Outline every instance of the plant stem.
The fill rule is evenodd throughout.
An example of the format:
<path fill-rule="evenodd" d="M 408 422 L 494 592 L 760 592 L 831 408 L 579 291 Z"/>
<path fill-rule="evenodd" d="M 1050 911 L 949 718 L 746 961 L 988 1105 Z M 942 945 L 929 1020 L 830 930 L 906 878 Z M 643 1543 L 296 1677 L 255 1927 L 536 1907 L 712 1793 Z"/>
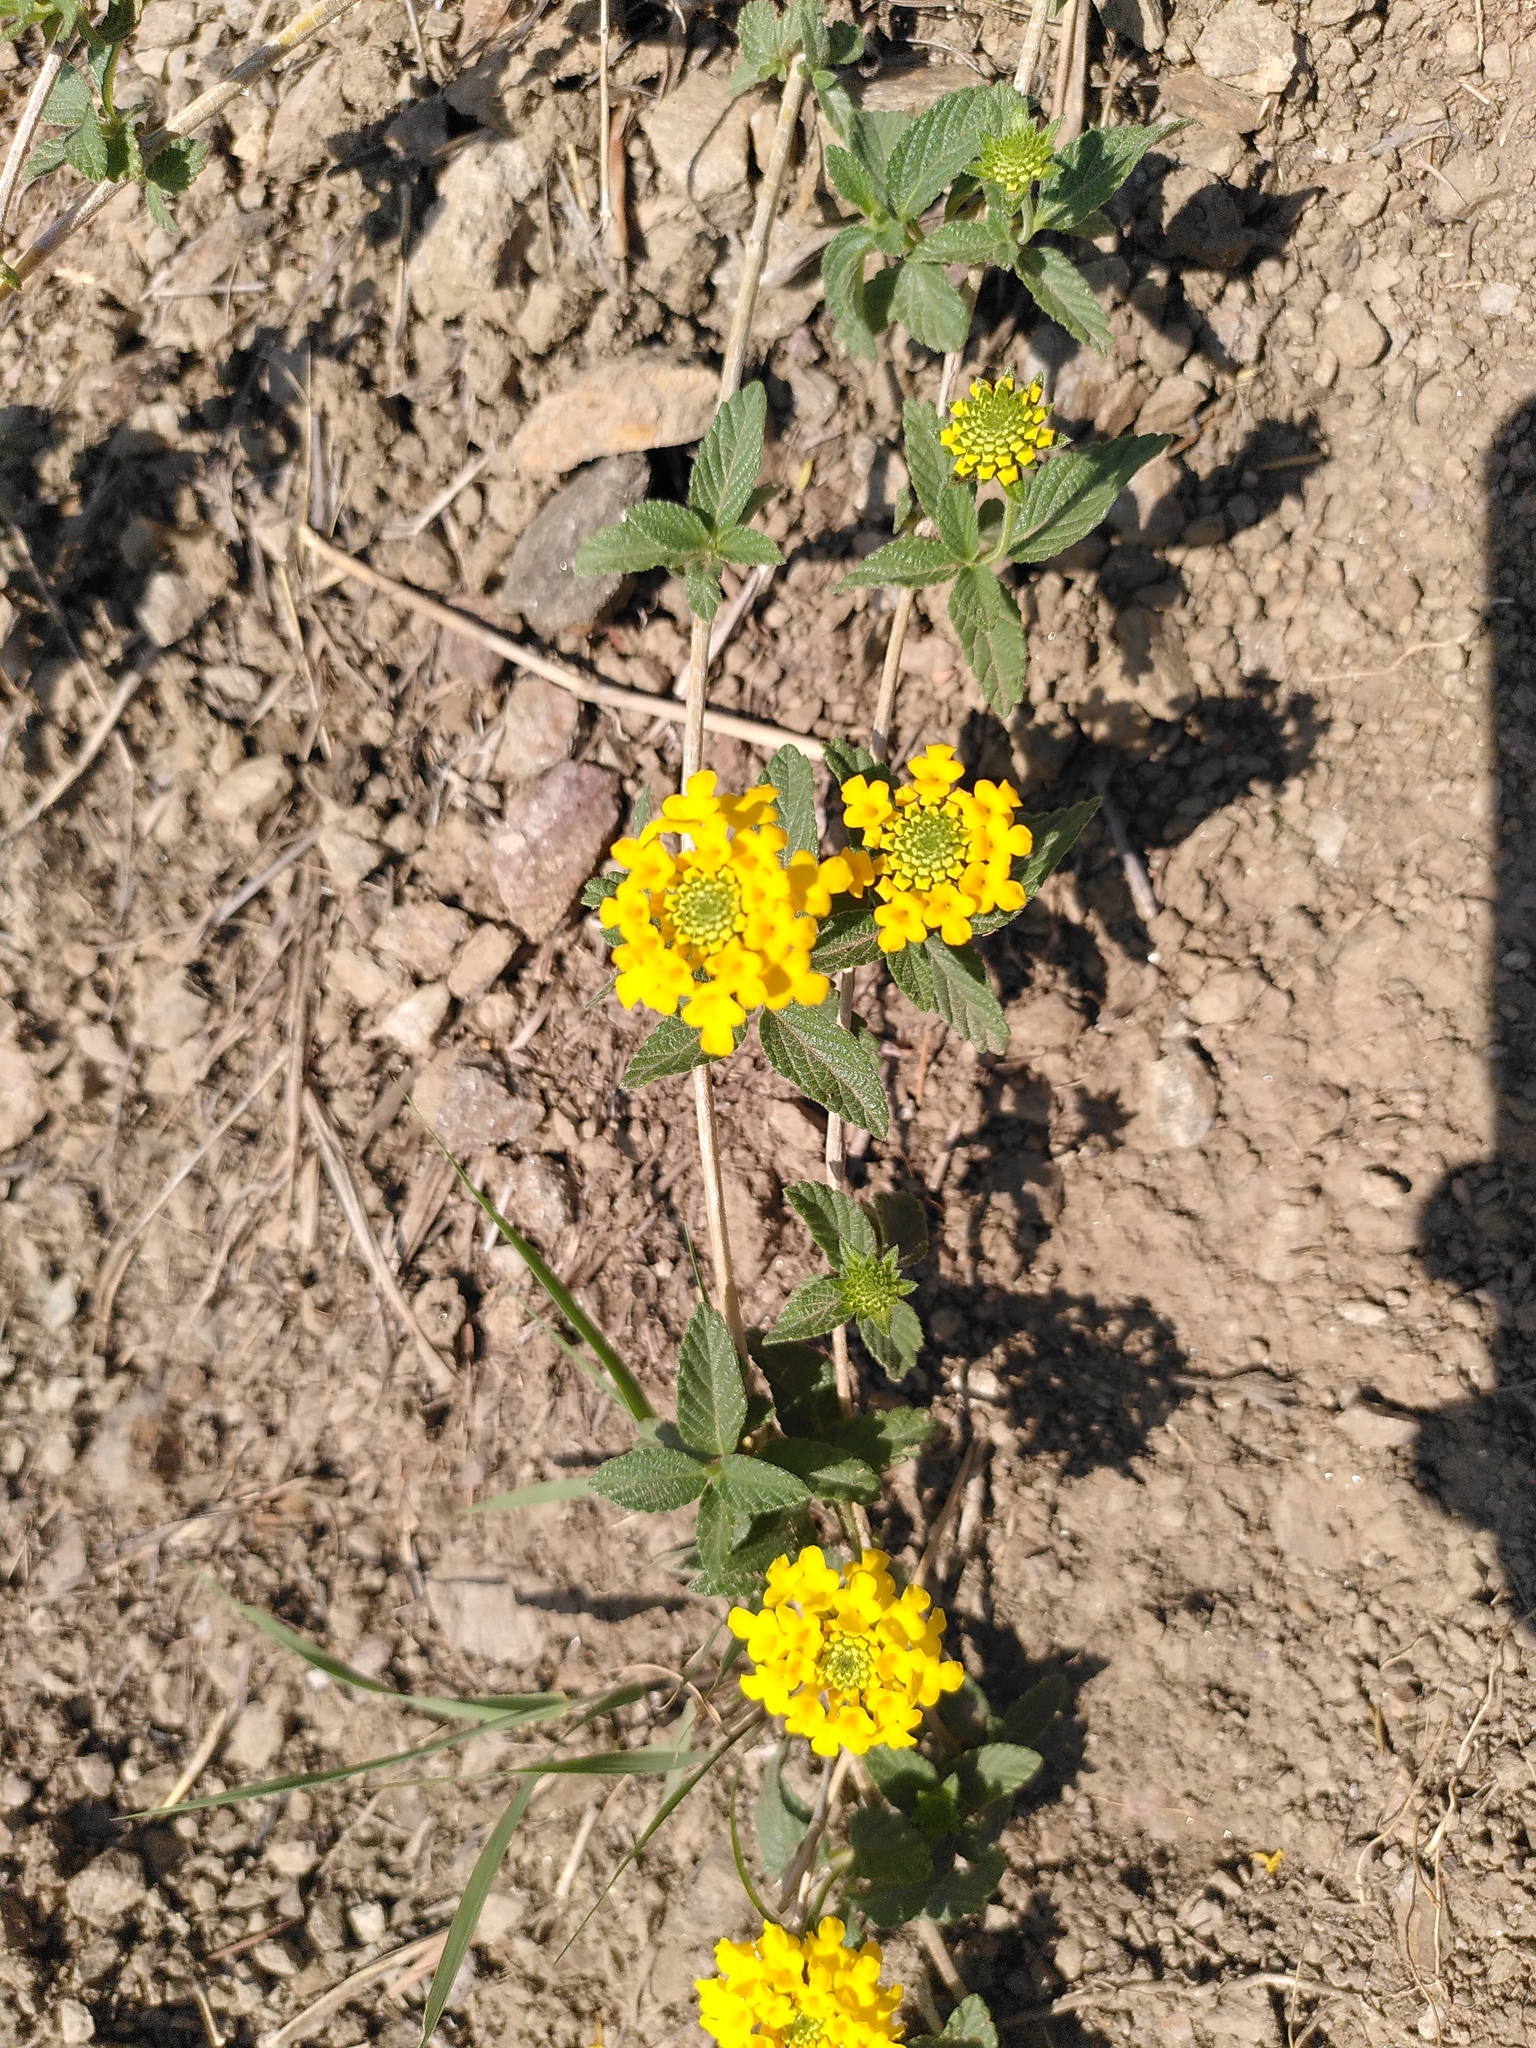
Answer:
<path fill-rule="evenodd" d="M 1028 94 L 1044 42 L 1050 0 L 1033 0 L 1032 11 L 1028 22 L 1014 79 L 1015 89 L 1022 94 Z"/>
<path fill-rule="evenodd" d="M 598 131 L 599 201 L 599 233 L 607 231 L 612 215 L 610 126 L 611 122 L 609 65 L 610 23 L 610 0 L 599 0 L 599 112 Z"/>
<path fill-rule="evenodd" d="M 759 190 L 755 215 L 744 249 L 742 276 L 727 342 L 720 386 L 721 403 L 732 396 L 740 388 L 764 262 L 786 175 L 795 132 L 810 75 L 803 55 L 794 57 L 784 88 L 769 161 Z"/>
<path fill-rule="evenodd" d="M 3 250 L 6 224 L 16 190 L 46 103 L 63 66 L 64 57 L 60 41 L 56 38 L 48 46 L 38 73 L 24 106 L 3 167 L 0 171 L 0 250 Z"/>

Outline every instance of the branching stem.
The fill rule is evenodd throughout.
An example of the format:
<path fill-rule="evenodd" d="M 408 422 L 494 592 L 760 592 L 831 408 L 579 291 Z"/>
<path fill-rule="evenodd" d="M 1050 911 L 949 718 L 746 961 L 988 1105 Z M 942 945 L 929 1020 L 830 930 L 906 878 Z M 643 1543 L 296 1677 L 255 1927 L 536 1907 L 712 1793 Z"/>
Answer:
<path fill-rule="evenodd" d="M 727 342 L 721 380 L 720 398 L 722 403 L 739 389 L 750 339 L 758 291 L 767 250 L 788 167 L 794 136 L 810 75 L 803 55 L 795 56 L 786 80 L 768 163 L 759 190 L 755 215 L 744 249 L 742 276 Z"/>

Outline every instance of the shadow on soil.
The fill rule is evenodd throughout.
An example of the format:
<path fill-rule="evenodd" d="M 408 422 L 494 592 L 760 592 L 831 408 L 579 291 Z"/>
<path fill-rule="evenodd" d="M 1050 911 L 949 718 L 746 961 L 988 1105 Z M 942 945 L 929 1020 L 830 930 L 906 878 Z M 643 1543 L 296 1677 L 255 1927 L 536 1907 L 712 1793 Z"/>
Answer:
<path fill-rule="evenodd" d="M 1492 941 L 1489 1063 L 1497 1104 L 1496 1155 L 1453 1166 L 1423 1209 L 1420 1254 L 1429 1273 L 1456 1286 L 1496 1321 L 1486 1356 L 1472 1372 L 1477 1396 L 1422 1417 L 1418 1446 L 1418 1482 L 1443 1508 L 1495 1537 L 1516 1605 L 1524 1612 L 1536 1605 L 1536 1289 L 1536 1003 L 1531 976 L 1536 944 L 1536 538 L 1536 405 L 1533 400 L 1509 418 L 1494 442 L 1484 474 L 1490 503 L 1489 628 L 1494 644 L 1492 721 L 1497 749 L 1497 898 Z"/>

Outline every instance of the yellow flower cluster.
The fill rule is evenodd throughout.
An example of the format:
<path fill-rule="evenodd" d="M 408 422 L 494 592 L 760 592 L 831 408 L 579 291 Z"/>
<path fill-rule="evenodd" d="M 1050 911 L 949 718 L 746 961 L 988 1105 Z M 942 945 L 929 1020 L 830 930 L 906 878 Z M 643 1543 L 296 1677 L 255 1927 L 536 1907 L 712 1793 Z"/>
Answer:
<path fill-rule="evenodd" d="M 963 1667 L 940 1654 L 945 1618 L 920 1588 L 908 1586 L 898 1596 L 885 1553 L 869 1549 L 842 1573 L 828 1564 L 820 1548 L 810 1545 L 793 1561 L 781 1556 L 768 1569 L 763 1609 L 755 1614 L 737 1606 L 728 1617 L 732 1632 L 743 1640 L 757 1670 L 740 1682 L 743 1695 L 761 1701 L 771 1715 L 783 1716 L 787 1732 L 807 1737 L 815 1754 L 832 1757 L 842 1747 L 859 1756 L 874 1747 L 911 1748 L 922 1711 L 963 1683 Z"/>
<path fill-rule="evenodd" d="M 1017 911 L 1027 899 L 1022 885 L 1011 878 L 1012 858 L 1030 853 L 1033 838 L 1027 826 L 1014 820 L 1021 801 L 1010 784 L 979 780 L 971 791 L 951 787 L 964 773 L 948 745 L 933 744 L 907 765 L 911 782 L 895 789 L 883 781 L 854 776 L 841 786 L 846 824 L 862 834 L 869 872 L 882 903 L 874 912 L 881 950 L 889 954 L 923 942 L 930 930 L 938 930 L 948 945 L 963 945 L 972 937 L 971 918 L 996 910 Z M 844 856 L 854 893 L 862 893 L 864 869 L 853 870 L 859 855 Z"/>
<path fill-rule="evenodd" d="M 1043 397 L 1043 383 L 1038 377 L 1023 390 L 1016 389 L 1012 375 L 1004 375 L 993 384 L 981 379 L 971 383 L 968 397 L 955 401 L 951 408 L 952 423 L 939 434 L 940 443 L 953 455 L 955 472 L 961 478 L 974 474 L 982 483 L 996 478 L 1003 486 L 1016 483 L 1021 471 L 1054 444 L 1056 435 L 1046 424 L 1051 409 Z"/>
<path fill-rule="evenodd" d="M 879 1976 L 883 1958 L 879 1944 L 869 1939 L 857 1950 L 844 1947 L 846 1930 L 843 1921 L 829 1916 L 801 1940 L 771 1923 L 752 1944 L 719 1940 L 714 1953 L 720 1976 L 697 1981 L 701 2027 L 723 2048 L 883 2048 L 900 2040 L 903 2030 L 894 2017 L 902 1998 L 901 1986 L 880 1987 Z"/>
<path fill-rule="evenodd" d="M 972 175 L 1001 188 L 1010 200 L 1020 199 L 1033 183 L 1045 177 L 1054 159 L 1055 126 L 1045 131 L 1032 121 L 1025 119 L 1003 136 L 983 135 L 976 161 L 969 168 Z"/>
<path fill-rule="evenodd" d="M 637 836 L 616 842 L 612 856 L 629 872 L 600 910 L 603 925 L 622 934 L 614 953 L 619 1001 L 676 1016 L 700 1032 L 702 1051 L 716 1057 L 733 1051 L 735 1030 L 757 1006 L 778 1010 L 793 1002 L 816 1006 L 829 994 L 829 980 L 811 969 L 810 956 L 833 893 L 849 887 L 847 859 L 822 862 L 802 851 L 781 863 L 787 835 L 776 823 L 776 793 L 767 783 L 737 795 L 716 795 L 716 775 L 703 770 L 690 778 L 685 793 L 669 797 Z"/>

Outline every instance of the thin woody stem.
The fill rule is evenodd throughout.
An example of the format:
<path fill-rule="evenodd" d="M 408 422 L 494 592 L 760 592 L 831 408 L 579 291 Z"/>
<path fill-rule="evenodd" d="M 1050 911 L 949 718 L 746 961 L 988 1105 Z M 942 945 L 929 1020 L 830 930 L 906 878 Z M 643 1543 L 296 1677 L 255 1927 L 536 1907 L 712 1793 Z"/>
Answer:
<path fill-rule="evenodd" d="M 1019 61 L 1014 78 L 1015 89 L 1022 94 L 1028 94 L 1044 43 L 1050 0 L 1033 0 L 1032 11 L 1026 28 Z"/>
<path fill-rule="evenodd" d="M 26 101 L 0 176 L 0 249 L 4 246 L 5 229 L 13 199 L 35 134 L 43 116 L 43 111 L 63 66 L 64 58 L 60 40 L 56 39 L 47 48 L 36 79 Z"/>
<path fill-rule="evenodd" d="M 786 79 L 768 164 L 758 194 L 755 216 L 744 248 L 742 276 L 725 351 L 720 390 L 722 404 L 739 389 L 750 339 L 760 279 L 788 167 L 795 132 L 810 75 L 803 56 L 796 55 Z"/>
<path fill-rule="evenodd" d="M 599 0 L 599 76 L 598 160 L 599 172 L 599 231 L 606 231 L 612 216 L 611 143 L 610 138 L 611 119 L 609 66 L 610 58 L 610 0 Z"/>

